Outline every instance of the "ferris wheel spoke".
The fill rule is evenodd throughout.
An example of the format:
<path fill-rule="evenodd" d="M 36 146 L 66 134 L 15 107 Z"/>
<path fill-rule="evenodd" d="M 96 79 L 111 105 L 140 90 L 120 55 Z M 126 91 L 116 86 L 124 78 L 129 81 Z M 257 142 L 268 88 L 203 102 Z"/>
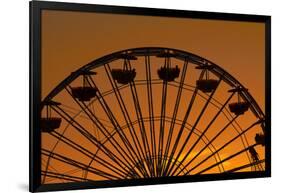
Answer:
<path fill-rule="evenodd" d="M 146 156 L 141 144 L 136 133 L 136 131 L 133 125 L 132 126 L 132 122 L 126 107 L 123 99 L 115 81 L 111 79 L 110 73 L 109 73 L 111 70 L 109 65 L 107 63 L 104 67 L 108 78 L 114 91 L 115 96 L 118 102 L 120 108 L 122 112 L 124 118 L 126 122 L 129 126 L 129 132 L 131 136 L 137 151 L 139 154 L 139 160 L 146 160 Z M 138 167 L 142 172 L 145 177 L 148 177 L 149 175 L 145 167 L 140 167 L 138 164 Z"/>
<path fill-rule="evenodd" d="M 221 83 L 223 76 L 221 76 L 217 86 L 212 92 L 209 97 L 201 111 L 195 122 L 192 127 L 192 128 L 184 142 L 179 152 L 178 153 L 177 157 L 176 155 L 176 160 L 178 160 L 182 153 L 185 147 L 193 133 L 194 130 L 201 119 L 201 118 L 203 115 L 208 106 L 209 105 L 212 98 L 216 91 L 219 86 L 220 82 Z M 171 164 L 173 165 L 171 166 L 169 171 L 168 172 L 169 175 L 173 170 L 173 169 L 175 166 L 175 164 Z"/>
<path fill-rule="evenodd" d="M 145 58 L 146 71 L 147 87 L 148 101 L 149 117 L 152 118 L 149 122 L 150 124 L 150 130 L 151 148 L 151 153 L 152 157 L 155 157 L 156 155 L 156 145 L 155 128 L 154 117 L 153 98 L 152 86 L 151 79 L 151 68 L 150 57 L 148 54 Z M 155 166 L 155 162 L 152 158 L 151 167 L 154 168 Z M 153 169 L 151 175 L 153 178 L 155 175 L 155 173 L 154 169 Z"/>
<path fill-rule="evenodd" d="M 208 145 L 206 144 L 210 141 L 207 136 L 203 135 L 204 137 L 201 138 L 202 142 L 206 145 L 210 152 L 212 153 L 217 149 L 211 144 Z M 177 119 L 176 120 L 175 124 L 180 126 L 182 125 L 182 121 Z M 198 131 L 193 133 L 199 137 L 202 132 L 196 129 L 194 130 Z M 179 169 L 182 169 L 182 172 L 186 170 L 186 166 L 185 168 L 183 164 L 182 168 Z M 221 160 L 220 155 L 217 153 L 218 160 Z M 190 131 L 191 129 L 186 126 L 184 127 Z M 181 163 L 182 165 L 182 163 L 178 161 L 177 163 L 180 165 Z M 171 122 L 169 119 L 168 122 Z M 217 160 L 216 156 L 215 159 Z M 167 118 L 169 118 L 168 116 Z M 192 126 L 191 127 L 192 129 Z M 223 169 L 223 166 L 222 167 Z"/>
<path fill-rule="evenodd" d="M 84 110 L 74 108 L 72 107 L 67 106 L 64 104 L 60 105 L 66 108 L 64 109 L 65 111 L 70 113 L 74 115 L 74 117 L 80 116 L 82 118 L 86 120 L 91 120 L 88 118 L 89 117 L 81 114 L 83 111 Z M 114 129 L 115 128 L 111 125 L 109 124 L 113 124 L 111 122 L 107 120 L 100 117 L 96 116 L 100 121 L 104 122 L 104 125 L 108 128 Z M 93 101 L 95 100 L 91 101 L 88 105 L 88 106 L 93 105 Z"/>
<path fill-rule="evenodd" d="M 106 138 L 108 138 L 111 144 L 119 154 L 126 162 L 126 163 L 132 167 L 134 167 L 133 166 L 135 162 L 134 158 L 129 156 L 128 154 L 121 146 L 116 140 L 114 137 L 110 138 L 109 139 L 110 134 L 110 133 L 106 128 L 97 118 L 93 113 L 83 101 L 81 101 L 81 103 L 76 99 L 73 97 L 76 102 L 84 111 L 92 121 L 102 133 Z M 66 89 L 71 96 L 72 96 L 71 92 L 66 88 Z M 127 148 L 128 148 L 126 145 L 124 146 Z M 131 151 L 129 150 L 128 150 L 129 152 Z"/>
<path fill-rule="evenodd" d="M 72 140 L 69 139 L 59 133 L 55 131 L 51 134 L 51 135 L 56 138 L 61 140 L 63 142 L 71 147 L 77 151 L 81 153 L 91 159 L 92 159 L 101 165 L 108 169 L 110 169 L 115 173 L 123 177 L 127 176 L 126 175 L 126 173 L 108 162 L 104 159 L 103 159 L 98 156 L 94 154 L 90 151 L 86 149 Z"/>
<path fill-rule="evenodd" d="M 192 171 L 202 164 L 213 156 L 214 154 L 219 152 L 230 144 L 237 139 L 242 135 L 247 132 L 251 129 L 258 124 L 262 123 L 261 122 L 261 120 L 258 120 L 247 128 L 241 133 L 236 136 L 230 140 L 218 149 L 213 153 L 208 156 L 203 160 L 196 165 L 188 171 L 190 172 Z M 212 143 L 217 137 L 217 136 L 213 138 L 209 143 Z M 192 160 L 186 165 L 188 165 L 194 160 Z M 237 115 L 233 120 L 237 117 L 239 116 Z M 227 128 L 226 126 L 224 129 L 224 131 L 226 127 Z M 220 131 L 219 135 L 221 133 Z"/>
<path fill-rule="evenodd" d="M 162 100 L 161 109 L 160 122 L 160 126 L 159 130 L 160 130 L 159 134 L 158 147 L 158 157 L 157 164 L 156 168 L 157 168 L 156 172 L 157 176 L 160 176 L 163 169 L 162 168 L 162 162 L 166 160 L 162 160 L 163 145 L 164 135 L 165 129 L 164 131 L 165 125 L 165 121 L 166 105 L 167 89 L 167 81 L 163 80 L 162 91 Z M 165 62 L 164 66 L 170 66 L 170 58 L 165 58 Z"/>
<path fill-rule="evenodd" d="M 44 168 L 47 170 L 49 169 L 47 168 L 49 168 L 54 171 L 57 172 L 58 172 L 57 169 L 50 165 L 49 166 Z M 43 162 L 45 162 L 45 165 L 49 164 L 50 163 L 42 158 L 42 167 L 44 164 Z"/>
<path fill-rule="evenodd" d="M 134 159 L 136 158 L 138 154 L 135 151 L 122 129 L 117 120 L 113 114 L 111 110 L 106 102 L 99 91 L 97 91 L 99 95 L 98 97 L 97 95 L 98 100 L 108 117 L 111 121 L 115 129 L 116 133 L 118 133 L 118 134 L 125 145 L 128 149 L 127 149 L 131 157 L 135 164 L 137 161 Z M 90 78 L 90 82 L 96 87 L 96 85 L 92 79 L 93 78 Z"/>
<path fill-rule="evenodd" d="M 52 159 L 65 163 L 74 167 L 79 168 L 82 170 L 83 170 L 87 169 L 87 171 L 96 175 L 106 178 L 110 180 L 117 179 L 121 179 L 121 178 L 112 174 L 110 174 L 106 172 L 95 168 L 89 167 L 86 165 L 82 163 L 65 156 L 59 155 L 61 154 L 53 153 L 53 155 Z M 51 152 L 47 150 L 43 149 L 42 150 L 42 154 L 48 156 Z"/>
<path fill-rule="evenodd" d="M 234 120 L 235 122 L 235 118 L 236 120 L 238 116 L 235 117 L 231 120 L 220 130 L 218 134 L 211 139 L 201 150 L 197 153 L 196 154 L 187 164 L 186 163 L 184 169 L 188 169 L 187 168 L 195 159 L 201 155 L 201 153 L 203 153 L 205 149 L 209 147 L 211 144 L 212 146 L 212 142 L 216 140 L 214 139 L 216 139 L 231 125 Z M 214 151 L 212 155 L 216 155 L 214 154 L 218 153 L 217 150 L 215 153 Z"/>
<path fill-rule="evenodd" d="M 111 151 L 103 144 L 90 133 L 84 128 L 76 121 L 69 115 L 59 107 L 57 105 L 56 108 L 52 107 L 60 116 L 77 130 L 83 136 L 92 143 L 98 148 L 100 148 L 101 151 L 120 167 L 123 168 L 127 167 L 128 163 L 126 163 L 123 161 L 115 154 Z M 138 172 L 134 171 L 136 175 L 138 174 L 136 173 Z"/>
<path fill-rule="evenodd" d="M 46 175 L 47 177 L 61 179 L 59 180 L 64 180 L 68 181 L 77 182 L 85 181 L 85 180 L 85 179 L 80 177 L 72 176 L 66 174 L 62 174 L 57 172 L 43 171 L 41 171 L 43 175 Z M 91 180 L 86 180 L 87 181 L 91 182 Z"/>
<path fill-rule="evenodd" d="M 183 88 L 183 86 L 186 75 L 187 68 L 188 64 L 188 61 L 185 57 L 185 61 L 184 61 L 182 73 L 178 88 L 177 98 L 176 99 L 173 113 L 172 118 L 168 135 L 167 142 L 165 150 L 164 157 L 166 157 L 168 155 L 170 147 L 170 145 L 172 138 L 173 133 L 175 124 L 176 122 L 176 118 L 178 111 L 179 106 L 182 92 Z M 164 171 L 165 170 L 162 170 L 162 176 Z"/>
<path fill-rule="evenodd" d="M 243 132 L 243 130 L 239 124 L 238 125 L 237 120 L 235 120 L 232 124 L 232 126 L 238 134 L 242 132 Z M 249 146 L 248 140 L 247 139 L 244 133 L 241 137 L 241 141 L 243 146 L 245 147 Z M 247 155 L 249 162 L 251 159 L 249 153 L 250 152 L 246 152 L 246 156 Z M 228 117 L 227 119 L 229 119 Z M 245 138 L 245 142 L 244 140 Z"/>
<path fill-rule="evenodd" d="M 233 97 L 234 93 L 232 93 L 228 98 L 225 103 L 224 103 L 216 114 L 206 127 L 204 130 L 195 142 L 180 162 L 181 164 L 184 163 L 184 162 L 190 154 L 195 147 L 199 142 L 206 132 L 208 131 L 211 126 L 215 121 L 220 114 L 231 99 Z M 178 168 L 179 167 L 177 167 L 171 175 L 175 174 Z M 179 175 L 182 171 L 181 169 L 176 175 Z"/>
<path fill-rule="evenodd" d="M 160 116 L 156 116 L 152 118 L 150 117 L 144 117 L 144 121 L 147 122 L 152 121 L 150 120 L 156 121 L 160 121 L 161 119 L 161 117 Z M 182 120 L 176 119 L 175 121 L 175 125 L 177 125 L 181 126 L 182 124 Z M 206 139 L 201 138 L 205 145 L 206 144 L 207 144 L 208 141 L 209 143 L 209 139 L 205 136 L 203 137 Z M 172 118 L 167 116 L 165 117 L 165 121 L 166 121 L 170 123 L 172 122 Z M 193 133 L 199 137 L 201 132 L 195 128 L 195 132 Z M 209 146 L 213 148 L 214 150 L 215 148 L 212 144 L 208 144 L 210 145 L 206 148 L 209 148 Z M 137 124 L 138 120 L 134 121 L 133 120 L 132 124 Z M 184 129 L 188 129 L 189 131 L 192 129 L 188 128 L 185 124 Z M 122 130 L 123 129 L 127 128 L 127 125 L 123 125 L 125 126 L 122 126 Z M 212 153 L 214 151 L 210 149 L 209 149 Z"/>
<path fill-rule="evenodd" d="M 265 159 L 257 161 L 247 164 L 234 168 L 227 171 L 224 172 L 226 173 L 231 173 L 242 170 L 243 169 L 247 168 L 260 164 L 265 163 Z"/>
<path fill-rule="evenodd" d="M 197 94 L 198 90 L 196 87 L 193 92 L 192 97 L 190 101 L 186 112 L 183 121 L 182 126 L 181 126 L 176 138 L 176 139 L 171 152 L 170 155 L 170 157 L 167 164 L 163 174 L 165 176 L 167 176 L 167 173 L 171 164 L 172 164 L 172 158 L 173 158 L 179 142 L 183 131 L 184 130 L 184 126 L 186 123 L 192 108 Z M 203 70 L 200 74 L 199 79 L 200 81 L 203 78 L 204 74 Z"/>
<path fill-rule="evenodd" d="M 144 117 L 144 121 L 146 122 L 150 122 L 151 120 L 156 121 L 160 121 L 161 119 L 161 117 L 160 116 L 156 116 L 152 118 L 150 117 Z M 202 138 L 201 140 L 202 140 L 204 144 L 208 144 L 206 143 L 210 141 L 209 140 L 205 135 L 204 137 L 205 139 Z M 166 116 L 165 118 L 165 122 L 166 121 L 170 123 L 172 122 L 172 118 Z M 175 124 L 181 126 L 182 124 L 182 120 L 179 120 L 177 118 Z M 215 150 L 216 150 L 214 146 L 211 144 L 206 148 L 210 148 L 208 149 L 212 152 L 214 151 L 209 147 L 211 147 Z M 201 132 L 199 130 L 195 130 L 198 132 L 193 133 L 199 137 Z M 132 124 L 137 124 L 138 120 L 134 121 L 133 120 Z M 123 129 L 127 128 L 127 125 L 123 125 L 125 126 L 122 126 L 122 130 Z M 183 127 L 186 129 L 190 130 L 192 129 L 190 129 L 186 126 Z M 216 156 L 220 157 L 219 155 Z M 166 158 L 169 156 L 164 157 Z M 179 163 L 178 161 L 177 163 Z M 220 158 L 219 159 L 220 161 Z"/>
<path fill-rule="evenodd" d="M 148 159 L 147 160 L 146 152 L 148 152 L 150 158 L 151 156 L 150 150 L 149 148 L 147 135 L 146 133 L 144 124 L 143 119 L 141 108 L 140 106 L 137 91 L 134 82 L 130 83 L 131 92 L 132 94 L 135 107 L 137 118 L 138 119 L 139 127 L 143 144 L 143 146 L 145 154 L 145 163 L 148 165 L 150 176 L 152 172 L 150 165 L 151 166 Z"/>
<path fill-rule="evenodd" d="M 148 139 L 145 126 L 144 124 L 142 112 L 138 94 L 136 87 L 135 81 L 133 78 L 133 81 L 129 83 L 130 85 L 133 98 L 136 111 L 137 117 L 140 121 L 141 125 L 140 123 L 139 126 L 141 134 L 144 147 L 145 155 L 145 161 L 149 170 L 150 175 L 150 177 L 152 173 L 153 173 L 151 165 L 150 160 L 147 159 L 153 155 L 151 154 L 148 142 Z M 131 65 L 130 60 L 128 60 L 128 63 L 130 67 Z M 147 158 L 146 154 L 147 152 L 149 156 Z"/>
<path fill-rule="evenodd" d="M 233 154 L 230 156 L 217 163 L 214 164 L 206 168 L 195 174 L 196 175 L 201 174 L 211 169 L 219 164 L 226 162 L 226 161 L 231 159 L 237 156 L 238 156 L 243 153 L 248 151 L 249 149 L 253 148 L 259 144 L 254 144 L 250 146 L 234 154 Z"/>
<path fill-rule="evenodd" d="M 142 147 L 140 143 L 137 135 L 135 131 L 135 129 L 131 123 L 132 123 L 131 119 L 128 112 L 123 99 L 119 90 L 116 83 L 112 80 L 109 72 L 111 71 L 110 67 L 107 63 L 104 67 L 108 78 L 112 87 L 112 89 L 117 100 L 123 116 L 125 121 L 128 126 L 130 135 L 132 139 L 132 141 L 138 153 L 138 159 L 141 159 L 142 155 L 144 159 L 144 152 L 142 151 Z"/>
<path fill-rule="evenodd" d="M 68 165 L 78 169 L 78 170 L 82 170 L 87 167 L 83 167 L 83 163 L 80 163 L 80 162 L 73 159 L 50 151 L 45 149 L 41 149 L 42 156 L 43 155 L 47 156 L 51 154 L 52 154 L 52 159 L 60 162 L 66 163 Z M 65 173 L 67 173 L 66 171 Z"/>

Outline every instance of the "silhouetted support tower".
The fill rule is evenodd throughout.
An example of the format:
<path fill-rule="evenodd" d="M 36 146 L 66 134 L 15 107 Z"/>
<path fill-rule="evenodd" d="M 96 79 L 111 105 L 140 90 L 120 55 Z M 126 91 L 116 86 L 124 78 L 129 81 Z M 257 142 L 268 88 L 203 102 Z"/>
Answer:
<path fill-rule="evenodd" d="M 254 147 L 253 146 L 249 148 L 249 152 L 251 156 L 252 168 L 253 171 L 262 171 L 263 169 L 262 164 L 260 162 L 259 156 Z"/>

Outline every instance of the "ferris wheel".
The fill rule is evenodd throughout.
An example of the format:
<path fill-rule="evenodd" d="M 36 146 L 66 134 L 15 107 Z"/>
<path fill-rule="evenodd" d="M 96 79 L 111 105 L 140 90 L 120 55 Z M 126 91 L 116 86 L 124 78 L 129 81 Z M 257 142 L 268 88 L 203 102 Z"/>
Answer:
<path fill-rule="evenodd" d="M 172 176 L 199 175 L 214 173 L 229 173 L 247 171 L 265 171 L 265 161 L 264 139 L 265 131 L 265 115 L 247 88 L 241 84 L 238 80 L 218 65 L 204 58 L 188 52 L 170 48 L 147 47 L 123 50 L 101 57 L 85 65 L 73 72 L 51 91 L 42 102 L 41 111 L 41 129 L 42 143 L 41 154 L 42 158 L 41 169 L 42 183 L 75 182 L 148 178 Z"/>

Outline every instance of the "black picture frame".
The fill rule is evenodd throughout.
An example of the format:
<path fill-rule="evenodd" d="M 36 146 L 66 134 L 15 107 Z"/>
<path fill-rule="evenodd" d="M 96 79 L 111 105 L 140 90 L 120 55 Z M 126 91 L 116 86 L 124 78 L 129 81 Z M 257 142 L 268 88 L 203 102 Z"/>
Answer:
<path fill-rule="evenodd" d="M 30 9 L 30 95 L 29 101 L 30 107 L 30 132 L 30 159 L 29 166 L 30 170 L 29 187 L 30 192 L 69 190 L 95 188 L 119 187 L 126 186 L 159 184 L 188 182 L 207 181 L 220 180 L 271 177 L 271 17 L 263 15 L 254 15 L 240 14 L 191 11 L 163 9 L 148 8 L 99 5 L 40 1 L 29 1 Z M 265 138 L 266 157 L 265 171 L 259 172 L 247 172 L 223 174 L 211 174 L 196 176 L 163 177 L 159 178 L 131 180 L 109 181 L 101 181 L 94 183 L 87 182 L 54 184 L 42 185 L 40 182 L 40 173 L 41 169 L 40 162 L 41 158 L 40 153 L 41 137 L 39 128 L 40 122 L 41 82 L 41 10 L 57 10 L 87 12 L 91 12 L 121 14 L 128 14 L 148 16 L 176 17 L 179 18 L 194 18 L 220 20 L 238 21 L 259 22 L 265 23 L 265 79 L 266 81 L 265 86 L 266 98 L 265 103 L 266 123 L 267 132 Z"/>

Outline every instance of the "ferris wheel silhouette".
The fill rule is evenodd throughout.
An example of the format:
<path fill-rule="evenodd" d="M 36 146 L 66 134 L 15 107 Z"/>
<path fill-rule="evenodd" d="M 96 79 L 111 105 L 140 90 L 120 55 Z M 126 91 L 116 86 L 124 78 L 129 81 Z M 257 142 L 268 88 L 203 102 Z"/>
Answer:
<path fill-rule="evenodd" d="M 130 179 L 170 176 L 198 175 L 212 173 L 230 173 L 244 171 L 264 171 L 265 155 L 264 151 L 265 115 L 249 91 L 234 77 L 218 65 L 204 58 L 188 52 L 170 48 L 147 47 L 129 49 L 109 54 L 93 61 L 83 66 L 68 76 L 49 93 L 42 102 L 41 110 L 42 154 L 42 183 Z"/>

